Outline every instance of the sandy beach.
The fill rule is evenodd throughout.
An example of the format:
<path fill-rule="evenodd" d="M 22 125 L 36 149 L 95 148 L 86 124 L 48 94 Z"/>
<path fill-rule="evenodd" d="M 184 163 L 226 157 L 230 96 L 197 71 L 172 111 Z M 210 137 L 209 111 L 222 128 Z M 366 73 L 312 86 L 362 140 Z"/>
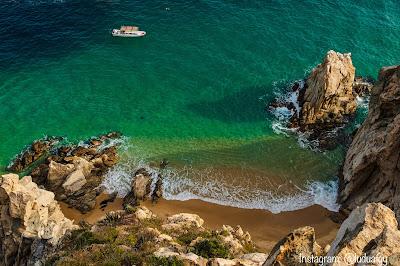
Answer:
<path fill-rule="evenodd" d="M 262 251 L 267 252 L 283 237 L 295 229 L 304 226 L 311 226 L 315 228 L 317 241 L 320 245 L 324 246 L 329 243 L 334 239 L 339 226 L 332 221 L 329 217 L 329 211 L 317 205 L 312 206 L 301 210 L 276 214 L 264 210 L 248 209 L 244 209 L 219 205 L 198 200 L 179 201 L 171 200 L 161 200 L 156 205 L 148 201 L 142 204 L 151 210 L 160 217 L 165 217 L 173 214 L 185 212 L 197 214 L 204 219 L 206 227 L 213 229 L 219 229 L 222 225 L 227 224 L 232 226 L 241 225 L 244 231 L 249 231 L 253 240 Z M 103 194 L 98 197 L 96 208 L 92 211 L 82 215 L 79 211 L 67 207 L 65 203 L 60 202 L 61 207 L 66 217 L 72 219 L 77 223 L 82 219 L 90 223 L 94 223 L 108 212 L 122 209 L 122 199 L 118 198 L 107 206 L 104 210 L 100 210 L 99 203 L 108 196 Z"/>

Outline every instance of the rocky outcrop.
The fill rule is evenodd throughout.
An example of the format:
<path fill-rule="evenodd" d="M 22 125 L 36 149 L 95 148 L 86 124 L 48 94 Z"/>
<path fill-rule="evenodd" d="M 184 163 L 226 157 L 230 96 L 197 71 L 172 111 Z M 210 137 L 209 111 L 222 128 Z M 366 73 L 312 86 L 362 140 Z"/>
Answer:
<path fill-rule="evenodd" d="M 350 215 L 342 224 L 332 244 L 327 246 L 324 250 L 316 243 L 314 231 L 313 227 L 305 227 L 296 230 L 280 241 L 273 249 L 263 265 L 282 265 L 286 266 L 305 265 L 328 265 L 333 266 L 356 265 L 399 265 L 400 251 L 400 231 L 394 214 L 392 210 L 380 203 L 369 203 L 355 209 Z"/>
<path fill-rule="evenodd" d="M 54 248 L 67 231 L 73 230 L 77 228 L 72 221 L 64 217 L 57 202 L 55 201 L 53 193 L 39 188 L 32 180 L 30 176 L 26 176 L 20 179 L 18 175 L 13 174 L 1 175 L 0 185 L 0 265 L 32 265 L 43 256 L 47 252 Z"/>
<path fill-rule="evenodd" d="M 68 205 L 77 209 L 84 213 L 93 209 L 96 202 L 96 198 L 100 193 L 102 189 L 100 186 L 108 169 L 117 163 L 118 159 L 117 151 L 118 139 L 122 136 L 118 133 L 112 132 L 76 145 L 51 146 L 52 149 L 42 147 L 41 160 L 43 162 L 38 165 L 29 172 L 34 182 L 50 191 L 54 192 L 57 200 L 66 202 Z M 37 146 L 34 142 L 31 147 Z M 50 145 L 45 146 L 50 148 Z"/>
<path fill-rule="evenodd" d="M 151 198 L 151 188 L 152 178 L 150 174 L 143 167 L 135 172 L 131 182 L 131 189 L 129 193 L 124 197 L 124 206 L 130 205 L 131 206 L 137 206 L 142 201 L 144 201 Z"/>
<path fill-rule="evenodd" d="M 374 82 L 376 81 L 373 78 L 369 77 L 363 77 L 357 76 L 359 77 L 356 77 L 353 83 L 353 94 L 355 94 L 360 97 L 369 96 L 372 90 Z"/>
<path fill-rule="evenodd" d="M 272 250 L 269 255 L 263 266 L 278 265 L 315 265 L 302 262 L 303 258 L 309 258 L 315 256 L 323 256 L 323 249 L 316 243 L 315 236 L 314 228 L 307 226 L 295 230 L 277 243 Z"/>
<path fill-rule="evenodd" d="M 301 110 L 300 117 L 300 125 L 307 126 L 315 124 L 339 124 L 344 122 L 344 117 L 354 113 L 357 105 L 353 93 L 353 83 L 355 76 L 355 69 L 352 63 L 351 54 L 341 54 L 330 50 L 327 54 L 323 63 L 314 68 L 307 80 L 304 95 L 300 101 Z"/>
<path fill-rule="evenodd" d="M 287 120 L 287 127 L 296 129 L 294 132 L 300 131 L 302 136 L 307 138 L 312 147 L 320 149 L 327 150 L 336 148 L 339 143 L 348 146 L 352 138 L 343 129 L 343 125 L 347 123 L 354 115 L 357 107 L 357 96 L 368 96 L 372 87 L 373 80 L 369 78 L 355 77 L 355 71 L 350 54 L 343 54 L 333 51 L 329 51 L 326 56 L 323 62 L 313 69 L 311 73 L 306 79 L 295 82 L 285 97 L 280 97 L 270 104 L 268 109 L 282 122 Z M 289 134 L 294 130 L 284 130 Z"/>
<path fill-rule="evenodd" d="M 336 256 L 338 261 L 331 265 L 336 266 L 344 265 L 340 263 L 346 262 L 348 266 L 355 264 L 355 259 L 363 256 L 368 257 L 376 256 L 377 262 L 367 265 L 385 265 L 378 263 L 400 253 L 400 233 L 394 213 L 387 207 L 379 203 L 370 203 L 357 208 L 349 216 L 342 224 L 337 234 L 336 238 L 333 242 L 327 256 Z"/>
<path fill-rule="evenodd" d="M 142 201 L 150 200 L 154 203 L 161 199 L 163 195 L 163 179 L 162 174 L 158 174 L 156 178 L 149 172 L 143 168 L 139 168 L 133 175 L 131 183 L 131 189 L 129 193 L 124 197 L 123 202 L 124 207 L 126 208 L 129 206 L 138 206 Z M 160 172 L 166 167 L 165 161 L 160 162 Z M 152 183 L 155 183 L 153 190 L 152 187 Z"/>
<path fill-rule="evenodd" d="M 46 154 L 49 153 L 50 149 L 55 145 L 62 139 L 58 138 L 45 138 L 43 139 L 34 141 L 31 145 L 18 155 L 16 157 L 9 165 L 6 169 L 6 171 L 11 172 L 18 173 L 23 171 Z"/>
<path fill-rule="evenodd" d="M 366 202 L 380 202 L 392 209 L 395 213 L 399 221 L 400 217 L 400 119 L 400 66 L 382 68 L 379 74 L 378 82 L 372 89 L 368 116 L 361 127 L 357 132 L 346 155 L 346 157 L 340 177 L 340 181 L 338 201 L 341 205 L 343 211 L 348 213 L 352 210 Z"/>
<path fill-rule="evenodd" d="M 183 213 L 179 213 L 181 214 L 176 214 L 168 217 L 165 222 L 162 226 L 163 229 L 169 231 L 180 231 L 180 232 L 194 228 L 200 228 L 204 224 L 204 220 L 197 215 L 195 214 Z"/>

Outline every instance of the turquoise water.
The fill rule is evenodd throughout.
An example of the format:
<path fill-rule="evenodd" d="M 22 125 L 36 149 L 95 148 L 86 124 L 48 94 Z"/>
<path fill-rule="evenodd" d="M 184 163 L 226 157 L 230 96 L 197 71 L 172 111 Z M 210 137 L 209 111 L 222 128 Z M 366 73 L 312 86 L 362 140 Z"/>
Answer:
<path fill-rule="evenodd" d="M 111 130 L 119 130 L 130 138 L 126 162 L 139 158 L 147 163 L 167 157 L 178 174 L 170 179 L 170 197 L 179 195 L 183 198 L 197 197 L 228 204 L 271 209 L 269 202 L 271 197 L 258 192 L 275 191 L 281 184 L 294 183 L 300 192 L 309 191 L 308 181 L 321 181 L 325 184 L 334 177 L 343 155 L 341 150 L 323 153 L 317 153 L 300 147 L 295 138 L 277 134 L 272 130 L 273 117 L 264 111 L 265 104 L 286 90 L 284 84 L 304 77 L 311 68 L 320 62 L 327 51 L 333 49 L 342 52 L 351 52 L 358 75 L 376 76 L 381 66 L 400 63 L 400 3 L 396 1 L 249 1 L 67 1 L 1 1 L 0 7 L 0 116 L 2 123 L 0 130 L 0 163 L 1 169 L 26 144 L 45 135 L 62 135 L 73 141 Z M 144 38 L 124 39 L 111 37 L 110 30 L 123 24 L 137 24 L 149 34 Z M 241 193 L 230 193 L 245 184 L 249 188 Z M 251 199 L 237 200 L 254 192 L 258 195 Z M 221 187 L 210 193 L 217 183 Z"/>

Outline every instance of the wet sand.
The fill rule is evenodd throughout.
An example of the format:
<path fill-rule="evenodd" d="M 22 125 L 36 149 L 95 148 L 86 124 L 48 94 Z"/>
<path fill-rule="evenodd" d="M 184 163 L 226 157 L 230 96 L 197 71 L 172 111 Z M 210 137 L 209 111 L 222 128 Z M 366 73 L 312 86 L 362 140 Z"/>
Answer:
<path fill-rule="evenodd" d="M 340 225 L 333 223 L 329 217 L 330 212 L 322 207 L 316 205 L 301 210 L 276 214 L 264 210 L 244 209 L 219 205 L 198 200 L 178 201 L 161 200 L 156 205 L 149 202 L 142 203 L 157 215 L 161 217 L 184 212 L 197 214 L 204 219 L 206 227 L 213 229 L 219 229 L 222 225 L 227 224 L 232 226 L 241 225 L 244 231 L 249 231 L 253 240 L 260 249 L 266 252 L 270 251 L 275 244 L 283 237 L 295 229 L 304 226 L 311 226 L 315 228 L 317 241 L 320 245 L 324 246 L 333 240 Z M 94 223 L 108 212 L 122 209 L 122 199 L 117 198 L 114 202 L 109 204 L 104 210 L 100 210 L 99 203 L 108 196 L 102 193 L 98 198 L 95 210 L 83 215 L 79 211 L 70 208 L 64 203 L 60 203 L 62 210 L 67 218 L 73 219 L 77 224 L 82 219 L 90 223 Z"/>
<path fill-rule="evenodd" d="M 69 208 L 67 204 L 63 202 L 59 202 L 62 211 L 67 218 L 74 220 L 75 224 L 78 224 L 82 220 L 87 222 L 93 224 L 100 219 L 105 216 L 107 212 L 119 210 L 122 210 L 122 198 L 116 198 L 114 202 L 108 204 L 104 210 L 100 209 L 100 202 L 108 198 L 108 195 L 103 193 L 98 196 L 96 200 L 96 204 L 95 209 L 85 214 L 83 214 L 79 211 L 73 208 Z"/>

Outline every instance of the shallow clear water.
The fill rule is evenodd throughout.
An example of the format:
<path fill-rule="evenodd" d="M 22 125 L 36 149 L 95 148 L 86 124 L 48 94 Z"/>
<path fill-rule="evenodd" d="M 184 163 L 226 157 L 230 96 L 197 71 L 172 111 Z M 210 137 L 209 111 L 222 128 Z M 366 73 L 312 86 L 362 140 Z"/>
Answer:
<path fill-rule="evenodd" d="M 284 84 L 302 78 L 314 66 L 320 62 L 329 49 L 352 53 L 358 75 L 376 76 L 380 66 L 395 64 L 400 61 L 400 3 L 396 1 L 254 1 L 67 1 L 0 1 L 0 116 L 2 124 L 0 128 L 0 164 L 1 168 L 26 144 L 45 135 L 62 135 L 73 141 L 111 130 L 119 130 L 129 137 L 126 164 L 139 158 L 145 162 L 168 158 L 176 172 L 168 181 L 168 196 L 182 198 L 198 197 L 226 204 L 280 210 L 280 205 L 270 205 L 275 199 L 310 194 L 310 181 L 322 181 L 321 186 L 334 177 L 343 156 L 341 149 L 321 154 L 300 147 L 295 139 L 274 133 L 272 129 L 273 117 L 264 111 L 264 104 L 286 90 Z M 144 38 L 126 39 L 111 37 L 110 30 L 123 24 L 137 24 L 149 34 Z M 329 188 L 317 194 L 332 202 L 333 194 Z M 282 193 L 281 184 L 290 186 Z M 121 176 L 121 170 L 114 173 Z M 307 204 L 313 203 L 314 197 Z"/>

